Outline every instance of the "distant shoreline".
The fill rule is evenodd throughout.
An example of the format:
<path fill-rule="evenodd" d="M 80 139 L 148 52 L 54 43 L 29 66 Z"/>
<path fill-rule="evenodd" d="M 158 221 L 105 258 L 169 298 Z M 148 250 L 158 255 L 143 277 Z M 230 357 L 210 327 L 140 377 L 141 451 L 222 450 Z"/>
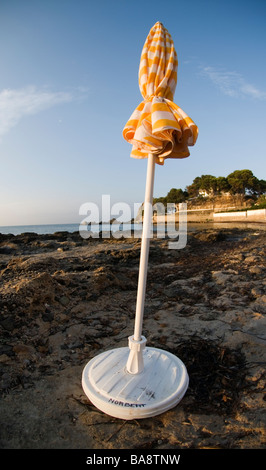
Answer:
<path fill-rule="evenodd" d="M 80 224 L 42 224 L 40 225 L 30 225 L 4 226 L 0 227 L 0 235 L 12 235 L 14 236 L 29 233 L 40 235 L 51 235 L 62 232 L 69 233 L 79 233 Z M 266 230 L 266 223 L 262 221 L 258 221 L 254 222 L 246 220 L 244 221 L 216 221 L 218 222 L 203 220 L 205 221 L 197 220 L 187 220 L 187 228 L 188 232 L 191 232 L 202 229 L 211 229 L 240 228 L 248 228 L 262 230 Z M 142 227 L 142 223 L 139 223 L 132 224 L 116 224 L 116 230 L 118 231 L 122 225 L 120 232 L 127 232 L 131 230 L 141 231 Z M 92 232 L 110 232 L 114 225 L 105 223 L 107 224 L 91 224 L 99 230 L 92 230 Z M 155 230 L 165 227 L 167 230 L 167 222 L 161 222 L 153 221 L 153 226 Z M 175 227 L 178 229 L 178 222 L 176 221 Z M 86 225 L 84 225 L 84 231 L 86 231 Z"/>

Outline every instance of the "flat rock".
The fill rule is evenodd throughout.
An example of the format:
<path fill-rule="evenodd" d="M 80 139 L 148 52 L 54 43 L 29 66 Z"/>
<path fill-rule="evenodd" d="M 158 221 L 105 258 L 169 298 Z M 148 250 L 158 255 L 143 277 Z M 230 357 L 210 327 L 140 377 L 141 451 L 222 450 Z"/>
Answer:
<path fill-rule="evenodd" d="M 0 298 L 0 380 L 1 402 L 0 415 L 2 430 L 1 447 L 12 449 L 81 449 L 150 449 L 154 453 L 161 449 L 214 448 L 265 448 L 265 424 L 264 404 L 266 340 L 265 333 L 266 297 L 265 264 L 265 230 L 249 230 L 244 225 L 242 229 L 198 230 L 196 234 L 189 234 L 187 246 L 181 250 L 169 250 L 167 240 L 151 239 L 143 328 L 148 345 L 167 350 L 178 356 L 186 365 L 190 380 L 188 391 L 177 407 L 151 419 L 125 422 L 103 414 L 92 405 L 84 394 L 81 384 L 82 371 L 88 361 L 96 355 L 110 349 L 127 346 L 129 337 L 133 334 L 135 313 L 140 247 L 139 239 L 81 239 L 80 234 L 59 233 L 51 235 L 23 234 L 19 236 L 0 236 L 0 269 L 1 273 Z"/>

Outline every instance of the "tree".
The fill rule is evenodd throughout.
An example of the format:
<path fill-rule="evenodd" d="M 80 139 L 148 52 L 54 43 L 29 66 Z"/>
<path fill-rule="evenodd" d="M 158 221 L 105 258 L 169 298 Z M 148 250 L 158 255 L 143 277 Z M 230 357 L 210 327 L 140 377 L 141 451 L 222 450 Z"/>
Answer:
<path fill-rule="evenodd" d="M 233 194 L 240 194 L 244 195 L 248 193 L 254 194 L 256 191 L 257 179 L 253 174 L 251 170 L 243 169 L 245 170 L 237 170 L 228 175 L 227 179 L 230 186 L 230 192 Z"/>
<path fill-rule="evenodd" d="M 201 177 L 196 177 L 193 181 L 192 185 L 188 186 L 187 189 L 188 193 L 190 197 L 197 197 L 199 194 L 199 190 L 204 190 L 208 192 L 206 193 L 214 193 L 216 192 L 217 184 L 216 182 L 217 178 L 211 175 L 201 175 Z"/>
<path fill-rule="evenodd" d="M 200 189 L 205 190 L 209 193 L 212 192 L 213 194 L 216 190 L 217 185 L 216 182 L 216 177 L 215 177 L 211 175 L 202 175 L 200 179 Z"/>
<path fill-rule="evenodd" d="M 186 187 L 186 191 L 187 191 L 189 197 L 194 198 L 192 197 L 197 197 L 199 194 L 199 192 L 201 184 L 201 177 L 197 177 L 192 181 L 194 182 L 190 185 Z"/>
<path fill-rule="evenodd" d="M 181 189 L 172 188 L 168 193 L 166 197 L 166 202 L 169 203 L 173 203 L 178 204 L 183 202 L 186 200 L 186 196 L 183 190 Z"/>
<path fill-rule="evenodd" d="M 256 179 L 255 186 L 255 191 L 258 196 L 260 196 L 266 194 L 266 180 L 260 179 L 262 180 Z"/>
<path fill-rule="evenodd" d="M 233 194 L 239 194 L 243 196 L 248 195 L 258 196 L 266 194 L 266 180 L 260 180 L 254 176 L 251 170 L 245 169 L 243 170 L 237 170 L 231 173 L 226 177 L 216 177 L 212 175 L 202 175 L 199 177 L 194 178 L 193 183 L 185 188 L 185 190 L 172 188 L 165 197 L 154 198 L 153 203 L 163 203 L 165 207 L 169 203 L 179 204 L 185 201 L 189 198 L 195 198 L 199 196 L 200 190 L 204 190 L 209 194 L 218 194 L 229 191 Z"/>
<path fill-rule="evenodd" d="M 216 180 L 216 191 L 219 193 L 224 192 L 228 192 L 230 189 L 230 185 L 227 178 L 225 177 L 217 177 Z"/>
<path fill-rule="evenodd" d="M 187 198 L 188 197 L 188 193 L 179 188 L 180 189 L 172 188 L 165 197 L 154 198 L 153 200 L 153 204 L 161 203 L 165 205 L 166 207 L 167 203 L 171 203 L 178 204 L 184 202 Z"/>
<path fill-rule="evenodd" d="M 160 197 L 158 198 L 153 198 L 153 204 L 161 203 L 165 205 L 166 207 L 166 197 Z"/>

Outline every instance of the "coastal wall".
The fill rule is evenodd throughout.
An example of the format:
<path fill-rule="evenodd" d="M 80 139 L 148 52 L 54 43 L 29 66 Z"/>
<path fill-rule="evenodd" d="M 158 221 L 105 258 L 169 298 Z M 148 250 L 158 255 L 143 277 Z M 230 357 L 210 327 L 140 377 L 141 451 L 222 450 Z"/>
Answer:
<path fill-rule="evenodd" d="M 247 222 L 266 222 L 266 209 L 259 209 L 255 210 L 250 210 L 235 212 L 214 213 L 213 218 L 214 222 L 222 222 L 226 221 L 231 222 L 238 222 L 242 221 Z"/>
<path fill-rule="evenodd" d="M 245 199 L 239 195 L 234 195 L 226 194 L 226 195 L 204 198 L 197 198 L 187 201 L 187 223 L 224 222 L 266 222 L 266 209 L 247 210 L 247 207 L 249 207 L 253 204 L 253 200 L 249 199 Z M 165 224 L 168 222 L 174 222 L 178 223 L 179 219 L 178 210 L 178 205 L 176 206 L 177 212 L 174 214 L 162 214 L 154 212 L 153 219 L 153 224 Z M 141 223 L 143 206 L 141 206 L 135 221 Z"/>
<path fill-rule="evenodd" d="M 195 210 L 188 209 L 187 212 L 187 222 L 208 222 L 213 221 L 213 210 L 207 209 L 193 209 Z M 179 220 L 179 216 L 177 211 L 175 214 L 157 215 L 155 214 L 153 217 L 153 223 L 162 224 L 169 222 L 170 223 L 175 221 L 177 224 Z"/>
<path fill-rule="evenodd" d="M 243 211 L 227 212 L 215 213 L 210 210 L 203 210 L 198 209 L 194 210 L 187 210 L 187 222 L 203 222 L 201 223 L 208 222 L 266 222 L 266 209 L 249 210 Z M 179 219 L 177 211 L 176 214 L 158 215 L 154 215 L 153 222 L 158 224 L 162 224 L 174 222 L 174 220 L 177 224 Z"/>

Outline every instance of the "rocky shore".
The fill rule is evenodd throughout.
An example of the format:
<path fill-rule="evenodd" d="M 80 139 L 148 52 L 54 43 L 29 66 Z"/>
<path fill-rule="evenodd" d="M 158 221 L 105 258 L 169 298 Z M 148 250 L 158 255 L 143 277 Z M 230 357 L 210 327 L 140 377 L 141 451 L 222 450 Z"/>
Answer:
<path fill-rule="evenodd" d="M 244 226 L 240 229 L 198 230 L 188 236 L 187 246 L 181 250 L 169 250 L 167 240 L 155 239 L 151 241 L 143 332 L 149 345 L 168 350 L 178 356 L 187 366 L 190 382 L 187 393 L 177 407 L 157 417 L 142 420 L 124 421 L 107 416 L 95 408 L 84 395 L 81 385 L 82 370 L 91 358 L 105 350 L 127 345 L 127 338 L 133 333 L 140 247 L 140 239 L 82 239 L 78 233 L 0 235 L 0 358 L 1 424 L 0 448 L 5 449 L 192 449 L 205 448 L 230 449 L 265 448 L 265 384 L 266 294 L 265 231 L 248 229 Z"/>

